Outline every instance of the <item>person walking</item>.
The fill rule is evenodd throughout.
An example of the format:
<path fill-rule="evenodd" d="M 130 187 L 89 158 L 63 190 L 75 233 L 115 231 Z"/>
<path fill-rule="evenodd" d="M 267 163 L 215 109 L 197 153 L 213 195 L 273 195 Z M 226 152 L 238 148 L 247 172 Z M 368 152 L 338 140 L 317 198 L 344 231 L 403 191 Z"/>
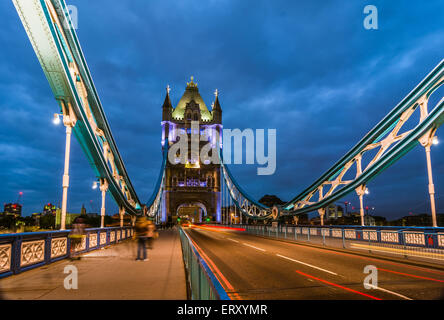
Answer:
<path fill-rule="evenodd" d="M 147 233 L 146 233 L 148 244 L 148 248 L 151 249 L 153 248 L 153 239 L 157 238 L 157 234 L 155 225 L 152 220 L 148 220 L 147 223 L 148 223 L 147 228 Z"/>
<path fill-rule="evenodd" d="M 146 217 L 142 216 L 137 218 L 135 229 L 136 229 L 136 236 L 138 240 L 137 256 L 136 261 L 139 260 L 148 261 L 147 257 L 146 244 L 147 240 L 148 224 Z"/>
<path fill-rule="evenodd" d="M 75 252 L 77 248 L 81 245 L 83 237 L 84 237 L 85 233 L 85 224 L 83 218 L 77 217 L 74 222 L 70 233 L 68 236 L 70 240 L 70 248 L 69 257 L 72 261 L 73 260 L 75 256 Z M 80 259 L 80 256 L 77 256 L 77 259 Z"/>

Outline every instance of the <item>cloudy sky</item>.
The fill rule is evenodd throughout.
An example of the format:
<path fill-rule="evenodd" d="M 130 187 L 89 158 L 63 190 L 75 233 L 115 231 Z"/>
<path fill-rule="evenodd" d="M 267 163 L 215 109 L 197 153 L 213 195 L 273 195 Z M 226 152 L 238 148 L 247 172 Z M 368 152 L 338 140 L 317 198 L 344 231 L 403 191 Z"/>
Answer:
<path fill-rule="evenodd" d="M 153 191 L 161 160 L 161 108 L 167 83 L 171 86 L 173 105 L 178 102 L 192 74 L 208 107 L 213 100 L 215 87 L 219 89 L 224 128 L 277 128 L 277 169 L 273 176 L 256 176 L 256 166 L 230 166 L 238 181 L 255 199 L 267 194 L 274 194 L 287 201 L 309 185 L 331 166 L 397 104 L 444 56 L 443 2 L 439 0 L 419 1 L 320 1 L 257 1 L 120 0 L 70 0 L 78 9 L 78 35 L 116 142 L 140 199 L 146 202 Z M 25 215 L 41 211 L 44 203 L 61 203 L 65 128 L 52 125 L 52 116 L 58 107 L 12 2 L 0 1 L 0 203 L 16 201 L 19 190 L 24 192 L 22 200 Z M 418 147 L 369 183 L 370 194 L 365 199 L 366 204 L 375 207 L 374 214 L 396 218 L 410 213 L 429 212 L 425 155 L 423 148 Z M 73 139 L 72 145 L 68 212 L 79 212 L 83 203 L 89 211 L 100 212 L 100 191 L 90 189 L 95 177 L 77 141 Z M 432 156 L 438 212 L 444 212 L 444 143 L 432 148 Z M 379 30 L 365 30 L 363 9 L 368 3 L 378 7 Z M 107 213 L 115 213 L 118 209 L 108 196 Z M 358 205 L 357 195 L 351 194 L 342 200 Z M 444 92 L 442 87 L 432 98 L 433 107 Z M 438 134 L 444 142 L 443 130 L 439 129 Z"/>

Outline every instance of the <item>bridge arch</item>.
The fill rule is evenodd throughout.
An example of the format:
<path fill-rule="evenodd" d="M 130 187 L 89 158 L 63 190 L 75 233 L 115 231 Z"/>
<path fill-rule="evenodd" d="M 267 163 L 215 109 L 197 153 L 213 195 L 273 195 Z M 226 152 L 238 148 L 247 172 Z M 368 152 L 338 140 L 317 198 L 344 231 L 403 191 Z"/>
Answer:
<path fill-rule="evenodd" d="M 206 205 L 200 201 L 187 201 L 177 205 L 175 212 L 177 217 L 185 216 L 186 215 L 190 216 L 190 221 L 195 222 L 202 222 L 203 218 L 203 217 L 207 216 L 208 211 Z"/>

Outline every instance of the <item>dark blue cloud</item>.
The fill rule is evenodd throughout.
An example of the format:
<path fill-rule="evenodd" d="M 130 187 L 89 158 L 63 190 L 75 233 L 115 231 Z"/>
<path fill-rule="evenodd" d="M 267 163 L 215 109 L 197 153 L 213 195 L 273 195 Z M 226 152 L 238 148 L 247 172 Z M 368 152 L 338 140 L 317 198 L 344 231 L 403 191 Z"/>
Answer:
<path fill-rule="evenodd" d="M 166 85 L 171 85 L 173 104 L 177 103 L 190 76 L 194 75 L 204 100 L 210 106 L 215 88 L 219 88 L 225 128 L 277 128 L 277 170 L 273 176 L 256 176 L 256 166 L 230 166 L 239 181 L 256 199 L 267 192 L 288 200 L 315 180 L 347 151 L 390 110 L 443 58 L 442 1 L 371 1 L 379 9 L 379 30 L 369 31 L 363 28 L 363 11 L 366 1 L 141 1 L 72 0 L 67 3 L 78 6 L 79 22 L 78 35 L 117 144 L 138 194 L 143 201 L 149 198 L 156 180 L 161 159 L 160 142 L 161 107 Z M 15 201 L 18 191 L 24 191 L 23 203 L 26 214 L 41 210 L 45 202 L 60 203 L 63 166 L 64 128 L 52 126 L 51 117 L 59 109 L 11 1 L 2 1 L 0 5 L 0 44 L 0 169 L 0 202 Z M 366 201 L 377 209 L 375 213 L 393 218 L 413 212 L 429 211 L 424 150 L 417 148 L 370 183 L 371 193 Z M 94 174 L 74 138 L 71 162 L 71 186 L 69 192 L 69 211 L 78 212 L 83 202 L 88 210 L 99 211 L 100 192 L 91 190 Z M 442 212 L 444 204 L 444 148 L 440 144 L 432 153 L 438 210 Z M 114 213 L 116 208 L 109 196 L 107 207 Z M 345 199 L 357 203 L 356 195 L 351 194 Z"/>

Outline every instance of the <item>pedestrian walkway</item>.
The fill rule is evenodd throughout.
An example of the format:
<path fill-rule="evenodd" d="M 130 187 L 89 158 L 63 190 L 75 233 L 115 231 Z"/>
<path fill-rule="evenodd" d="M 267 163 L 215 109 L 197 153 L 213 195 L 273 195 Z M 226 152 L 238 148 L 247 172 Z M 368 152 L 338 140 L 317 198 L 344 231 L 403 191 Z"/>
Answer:
<path fill-rule="evenodd" d="M 183 263 L 180 240 L 177 229 L 159 231 L 159 238 L 154 241 L 153 249 L 148 251 L 148 261 L 136 261 L 137 245 L 136 241 L 128 240 L 121 244 L 110 246 L 102 250 L 98 250 L 82 255 L 81 259 L 72 261 L 67 259 L 0 280 L 0 299 L 19 299 L 38 300 L 55 299 L 59 300 L 74 299 L 84 300 L 111 299 L 155 299 L 166 300 L 187 299 L 185 270 Z M 67 290 L 64 286 L 64 280 L 67 275 L 63 271 L 68 264 L 76 267 L 78 271 L 78 289 Z"/>

